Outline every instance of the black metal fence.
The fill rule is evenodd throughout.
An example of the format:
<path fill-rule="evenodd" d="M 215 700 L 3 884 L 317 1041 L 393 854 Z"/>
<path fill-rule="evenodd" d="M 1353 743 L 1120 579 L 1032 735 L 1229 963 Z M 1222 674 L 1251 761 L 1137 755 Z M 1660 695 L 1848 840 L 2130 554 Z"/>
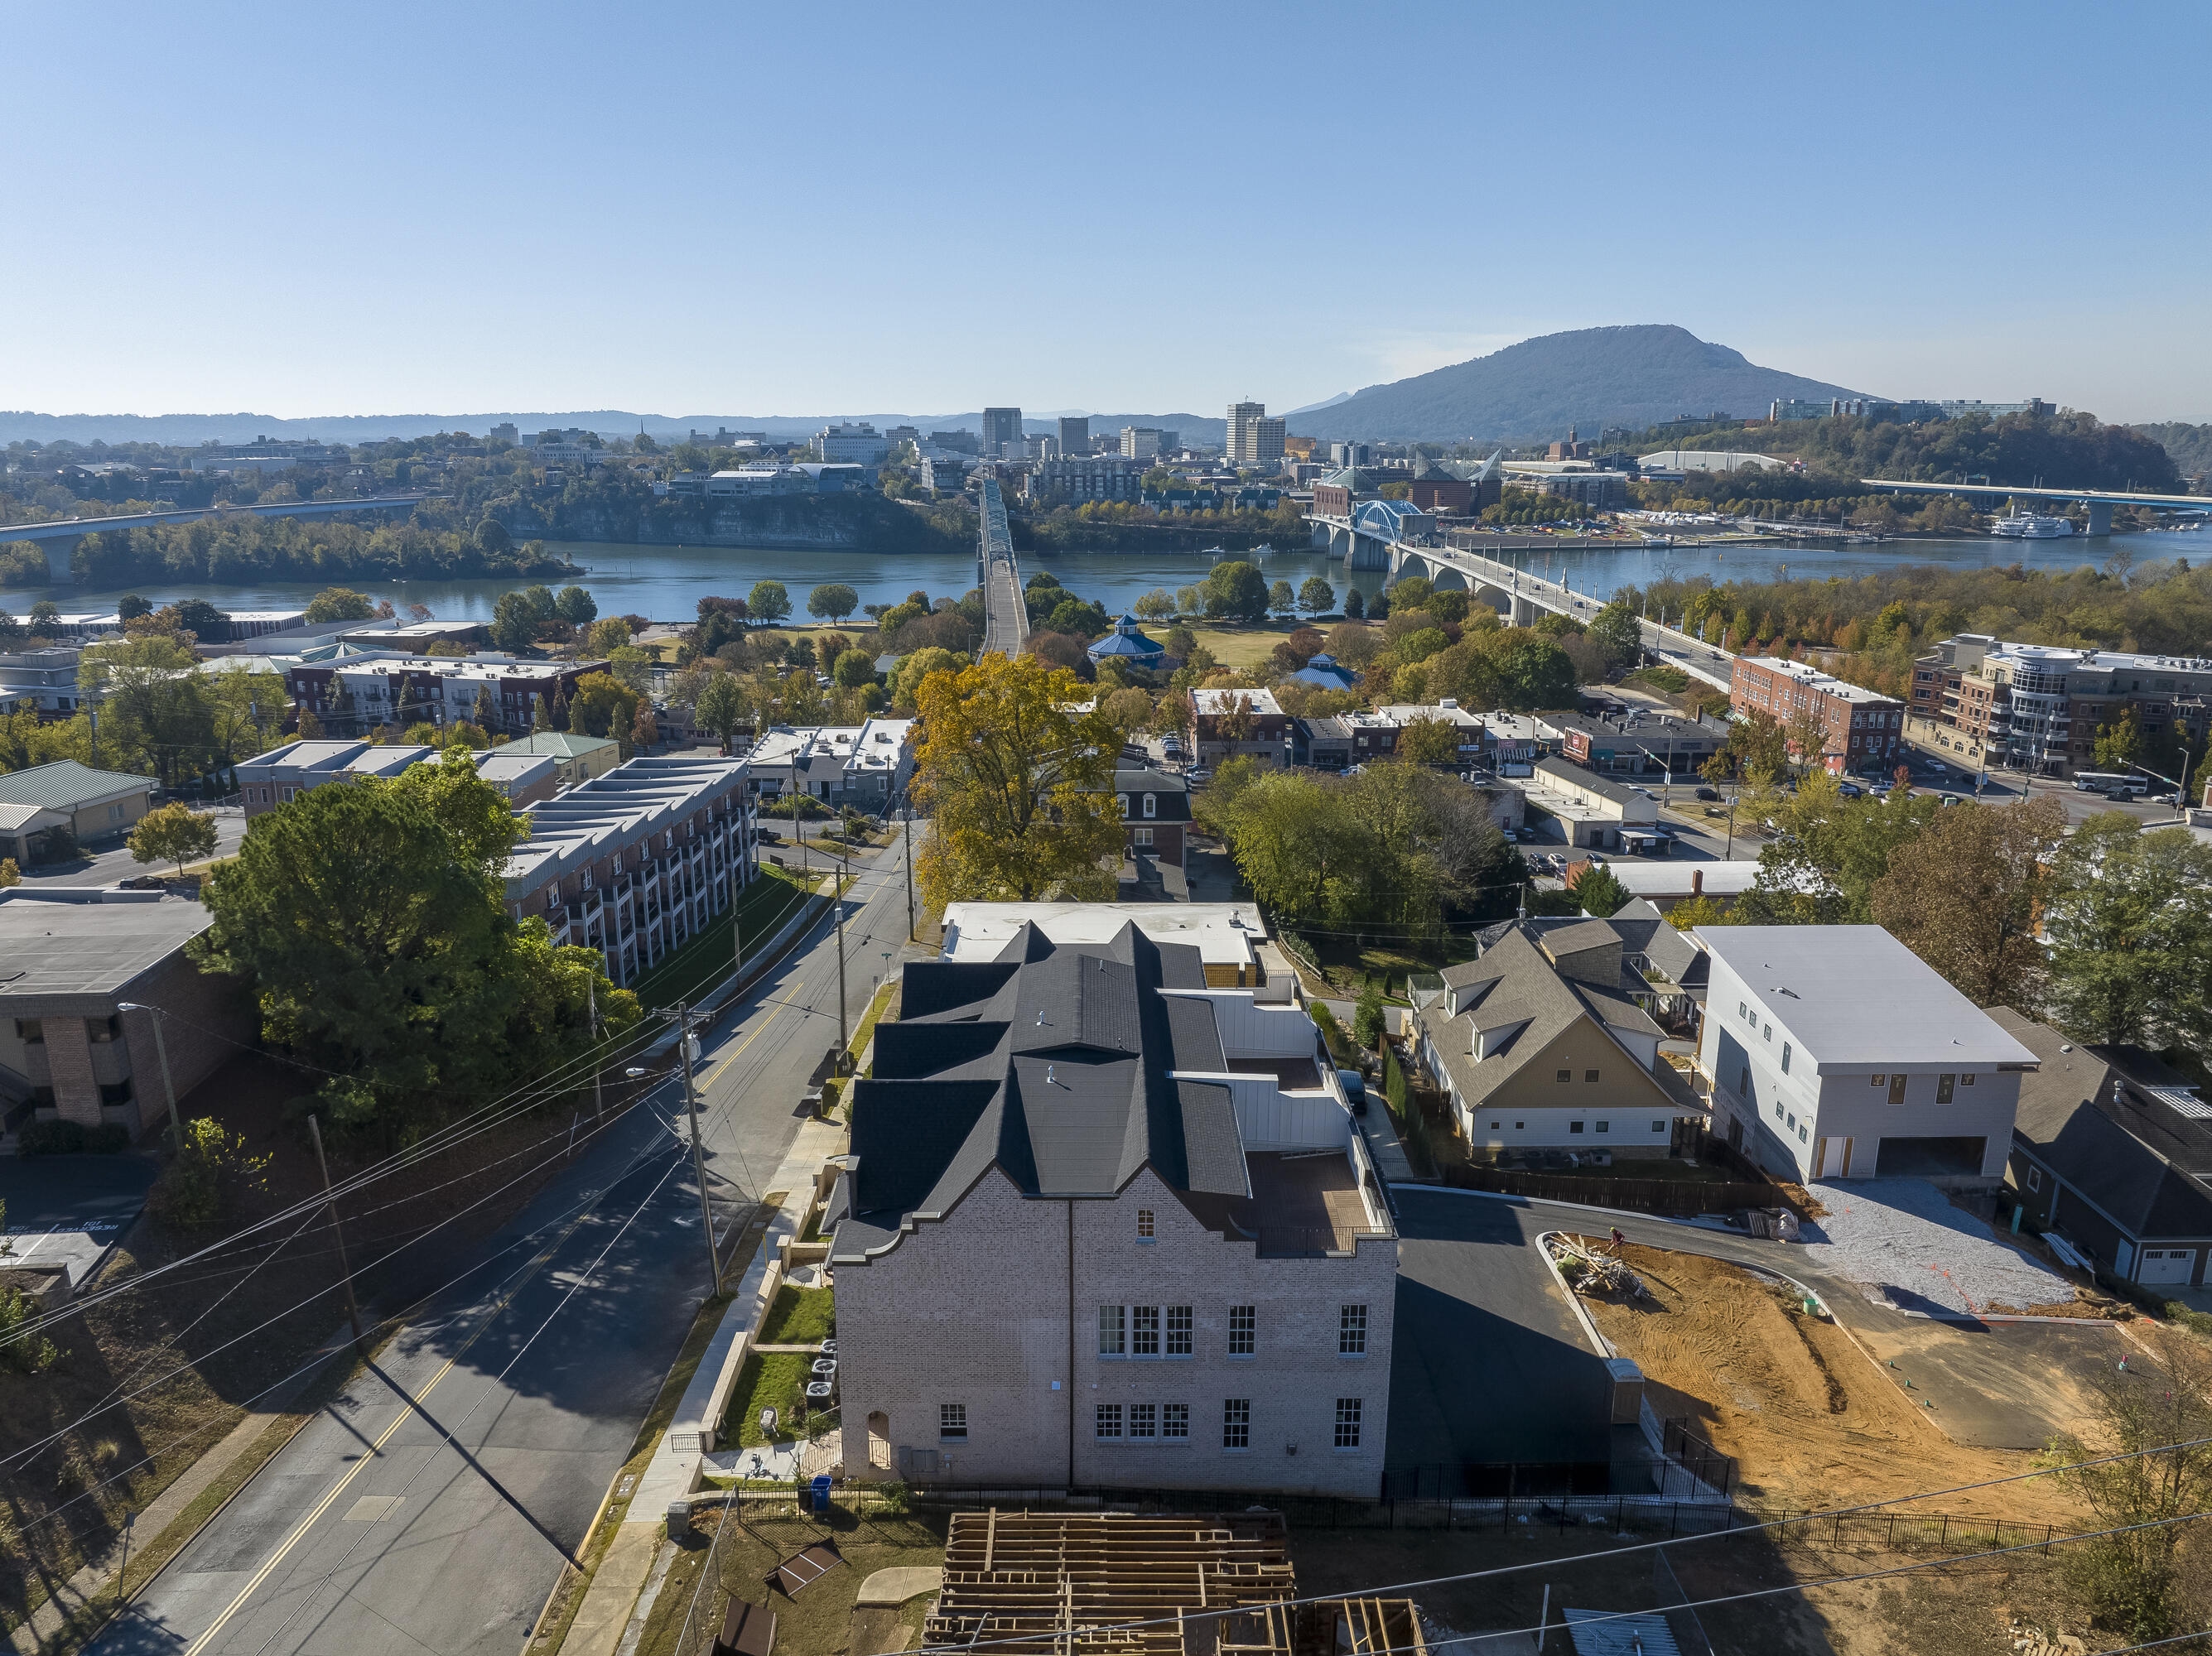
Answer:
<path fill-rule="evenodd" d="M 1662 1426 L 1662 1452 L 1667 1462 L 1668 1494 L 1676 1493 L 1677 1478 L 1692 1479 L 1719 1495 L 1727 1496 L 1734 1489 L 1737 1466 L 1732 1459 L 1714 1447 L 1696 1429 L 1691 1416 L 1679 1416 L 1668 1418 Z"/>
<path fill-rule="evenodd" d="M 1772 1184 L 1540 1174 L 1504 1170 L 1476 1164 L 1451 1164 L 1443 1168 L 1443 1182 L 1449 1186 L 1556 1200 L 1571 1204 L 1668 1214 L 1695 1214 L 1788 1205 L 1784 1192 Z"/>

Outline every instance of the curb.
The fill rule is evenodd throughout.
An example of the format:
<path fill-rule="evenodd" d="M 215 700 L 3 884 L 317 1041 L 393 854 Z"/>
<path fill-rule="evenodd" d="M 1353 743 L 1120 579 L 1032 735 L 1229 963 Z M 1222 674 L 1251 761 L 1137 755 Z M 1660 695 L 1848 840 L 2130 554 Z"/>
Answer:
<path fill-rule="evenodd" d="M 1609 1361 L 1619 1356 L 1619 1350 L 1599 1332 L 1593 1319 L 1565 1280 L 1547 1244 L 1562 1232 L 1547 1230 L 1539 1234 L 1535 1240 L 1539 1251 L 1555 1283 L 1565 1296 L 1577 1319 L 1597 1355 Z"/>

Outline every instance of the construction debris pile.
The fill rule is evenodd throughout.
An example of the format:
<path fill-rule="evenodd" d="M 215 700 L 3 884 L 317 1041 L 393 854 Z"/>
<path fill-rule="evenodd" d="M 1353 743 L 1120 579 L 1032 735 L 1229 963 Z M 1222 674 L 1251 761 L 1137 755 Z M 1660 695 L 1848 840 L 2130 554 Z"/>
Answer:
<path fill-rule="evenodd" d="M 1564 1278 L 1575 1291 L 1586 1295 L 1610 1295 L 1629 1299 L 1649 1297 L 1649 1290 L 1640 1277 L 1622 1260 L 1603 1247 L 1564 1233 L 1555 1233 L 1548 1239 L 1552 1253 Z"/>
<path fill-rule="evenodd" d="M 1267 1510 L 1209 1515 L 991 1512 L 952 1515 L 941 1590 L 919 1642 L 930 1648 L 991 1646 L 997 1656 L 1429 1656 L 1418 1612 L 1411 1600 L 1346 1599 L 1299 1604 L 1281 1514 Z"/>

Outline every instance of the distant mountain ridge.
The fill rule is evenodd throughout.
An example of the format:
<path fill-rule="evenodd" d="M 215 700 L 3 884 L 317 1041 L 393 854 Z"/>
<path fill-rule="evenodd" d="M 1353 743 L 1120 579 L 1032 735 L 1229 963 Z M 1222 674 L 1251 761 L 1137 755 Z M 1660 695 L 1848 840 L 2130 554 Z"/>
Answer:
<path fill-rule="evenodd" d="M 710 437 L 719 429 L 763 431 L 775 442 L 809 438 L 828 423 L 867 422 L 880 429 L 908 423 L 926 434 L 935 429 L 981 431 L 981 409 L 948 415 L 842 414 L 816 416 L 691 415 L 674 416 L 617 409 L 283 417 L 255 413 L 137 415 L 52 414 L 0 409 L 0 446 L 13 442 L 146 443 L 183 447 L 207 442 L 242 443 L 264 436 L 280 440 L 316 440 L 351 444 L 410 439 L 459 429 L 482 437 L 495 424 L 514 423 L 522 433 L 574 427 L 605 437 L 633 435 L 641 428 L 660 442 L 682 441 L 695 429 Z M 1218 445 L 1224 440 L 1225 419 L 1188 414 L 1092 415 L 1093 435 L 1109 434 L 1126 425 L 1167 428 L 1193 440 Z M 1056 433 L 1056 417 L 1024 416 L 1024 430 L 1033 434 Z"/>
<path fill-rule="evenodd" d="M 1863 397 L 1864 392 L 1752 364 L 1741 353 L 1670 325 L 1635 325 L 1571 331 L 1526 340 L 1492 354 L 1402 380 L 1367 387 L 1341 400 L 1288 416 L 1292 433 L 1322 439 L 1355 438 L 1389 441 L 1523 440 L 1564 435 L 1571 424 L 1589 439 L 1608 425 L 1636 430 L 1686 414 L 1765 415 L 1773 400 Z"/>

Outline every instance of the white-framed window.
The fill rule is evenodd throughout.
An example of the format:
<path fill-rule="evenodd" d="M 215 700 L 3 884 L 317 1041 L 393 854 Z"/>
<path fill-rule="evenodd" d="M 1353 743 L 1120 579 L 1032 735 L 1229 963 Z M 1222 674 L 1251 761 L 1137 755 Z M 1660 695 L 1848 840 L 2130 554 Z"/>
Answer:
<path fill-rule="evenodd" d="M 1143 798 L 1142 814 L 1147 820 L 1157 816 L 1157 797 L 1152 793 L 1146 793 Z"/>
<path fill-rule="evenodd" d="M 1364 1399 L 1356 1397 L 1336 1398 L 1334 1447 L 1340 1451 L 1358 1450 L 1360 1447 Z"/>
<path fill-rule="evenodd" d="M 1157 1357 L 1161 1352 L 1161 1307 L 1156 1305 L 1139 1305 L 1129 1307 L 1131 1325 L 1130 1355 L 1138 1357 Z"/>
<path fill-rule="evenodd" d="M 1140 826 L 1132 828 L 1132 840 L 1133 844 L 1139 846 L 1148 847 L 1154 844 L 1153 831 L 1150 827 Z"/>
<path fill-rule="evenodd" d="M 1188 1357 L 1194 1355 L 1194 1311 L 1192 1307 L 1170 1305 L 1165 1307 L 1165 1337 L 1164 1355 L 1170 1357 Z"/>
<path fill-rule="evenodd" d="M 2026 1169 L 2026 1187 L 2031 1192 L 2039 1192 L 2041 1184 L 2041 1168 L 2030 1163 Z"/>
<path fill-rule="evenodd" d="M 1763 1024 L 1763 1038 L 1771 1044 L 1772 1037 L 1772 1027 L 1770 1021 Z"/>
<path fill-rule="evenodd" d="M 1127 1405 L 1127 1428 L 1129 1438 L 1133 1440 L 1152 1441 L 1158 1436 L 1158 1405 L 1146 1403 Z"/>
<path fill-rule="evenodd" d="M 1368 1306 L 1364 1303 L 1349 1303 L 1340 1306 L 1339 1356 L 1364 1356 L 1367 1352 Z"/>
<path fill-rule="evenodd" d="M 1103 1357 L 1120 1357 L 1127 1353 L 1126 1308 L 1120 1305 L 1103 1305 L 1098 1307 L 1098 1355 Z"/>
<path fill-rule="evenodd" d="M 1189 1404 L 1169 1402 L 1161 1405 L 1160 1435 L 1164 1441 L 1188 1441 L 1190 1433 Z"/>
<path fill-rule="evenodd" d="M 1124 1436 L 1123 1408 L 1120 1404 L 1099 1404 L 1095 1406 L 1094 1436 L 1100 1441 L 1121 1441 Z"/>
<path fill-rule="evenodd" d="M 1227 1355 L 1231 1357 L 1255 1356 L 1256 1347 L 1256 1305 L 1231 1305 L 1229 1309 L 1227 1345 Z"/>
<path fill-rule="evenodd" d="M 940 1404 L 940 1441 L 965 1441 L 968 1435 L 967 1410 L 963 1404 L 947 1403 Z"/>
<path fill-rule="evenodd" d="M 1601 1134 L 1607 1133 L 1609 1130 L 1609 1121 L 1603 1119 L 1595 1121 L 1594 1127 L 1595 1132 Z"/>
<path fill-rule="evenodd" d="M 1250 1448 L 1251 1405 L 1249 1398 L 1229 1398 L 1223 1402 L 1223 1447 L 1224 1451 L 1245 1451 Z"/>

